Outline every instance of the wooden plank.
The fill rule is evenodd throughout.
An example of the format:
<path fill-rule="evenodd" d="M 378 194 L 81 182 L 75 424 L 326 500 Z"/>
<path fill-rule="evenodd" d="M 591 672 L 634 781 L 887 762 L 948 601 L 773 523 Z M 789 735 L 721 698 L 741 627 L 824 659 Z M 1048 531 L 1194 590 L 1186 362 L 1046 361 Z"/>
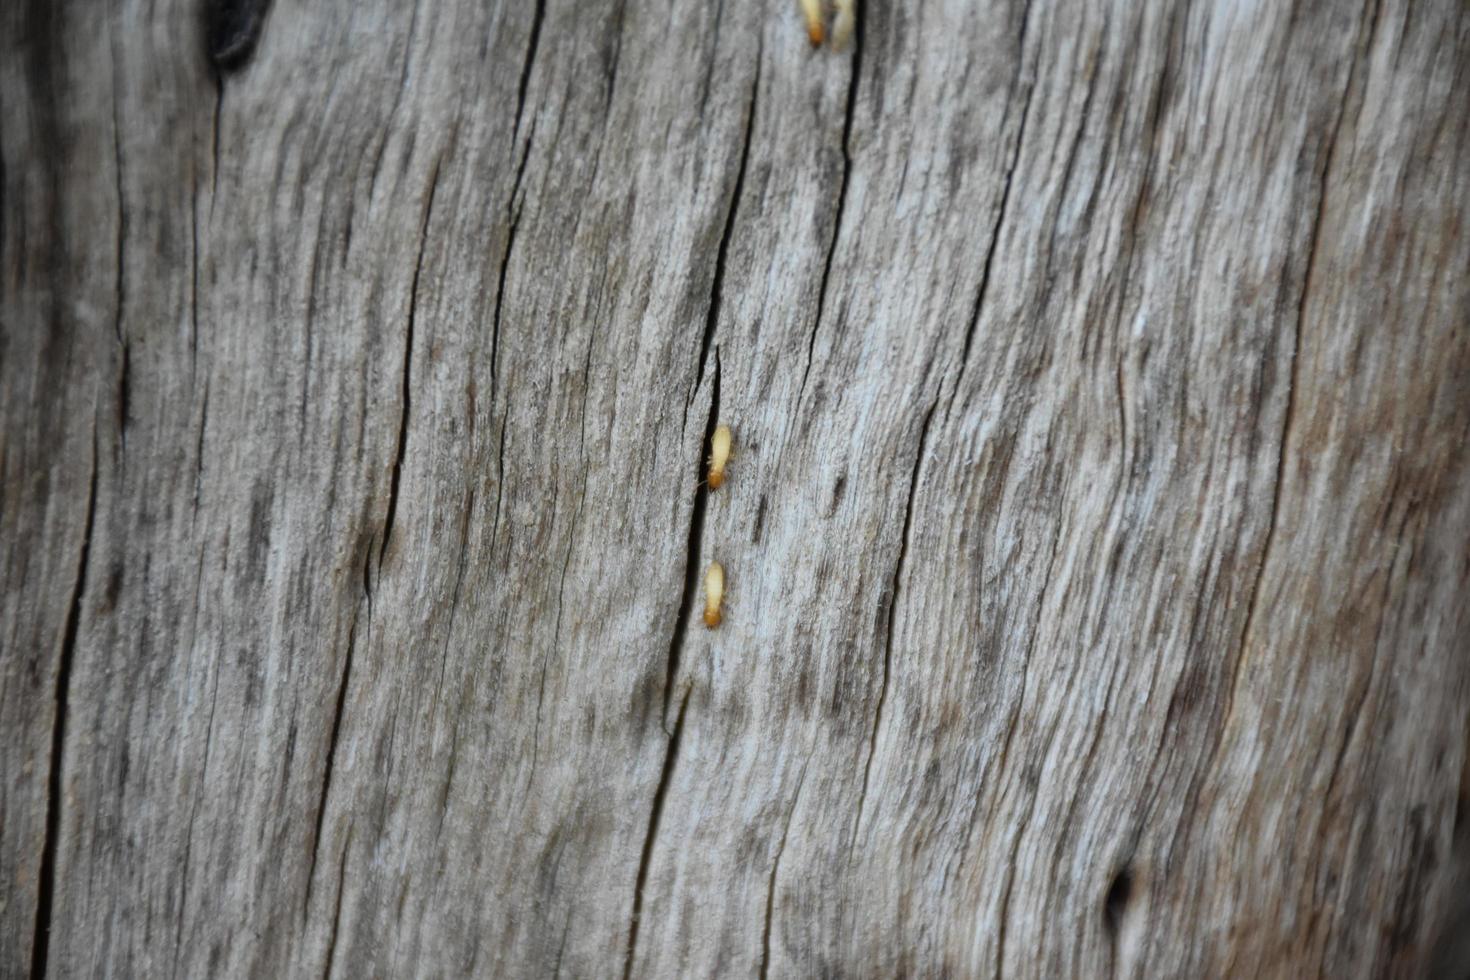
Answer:
<path fill-rule="evenodd" d="M 129 3 L 112 10 L 38 2 L 0 12 L 0 391 L 3 521 L 0 973 L 236 975 L 1421 975 L 1465 879 L 1470 626 L 1470 177 L 1470 16 L 1455 2 L 1292 5 L 1012 2 L 864 5 L 850 46 L 811 50 L 796 5 L 348 4 Z M 731 425 L 736 452 L 719 490 L 700 485 L 708 432 Z M 701 625 L 699 582 L 713 559 L 728 573 L 723 625 Z"/>

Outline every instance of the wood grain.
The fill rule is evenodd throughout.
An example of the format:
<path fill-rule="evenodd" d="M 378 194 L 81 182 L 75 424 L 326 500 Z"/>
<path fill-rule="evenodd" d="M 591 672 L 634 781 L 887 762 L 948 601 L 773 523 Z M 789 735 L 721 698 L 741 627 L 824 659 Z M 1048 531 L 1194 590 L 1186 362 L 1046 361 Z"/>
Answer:
<path fill-rule="evenodd" d="M 1283 4 L 867 2 L 845 49 L 810 48 L 797 4 L 437 4 L 34 0 L 0 10 L 0 876 L 0 975 L 983 976 L 1415 976 L 1454 969 L 1452 910 L 1470 879 L 1470 153 L 1470 14 L 1455 0 Z M 723 421 L 736 442 L 722 487 L 702 485 L 709 432 Z M 702 625 L 700 581 L 713 559 L 727 571 L 722 626 Z"/>

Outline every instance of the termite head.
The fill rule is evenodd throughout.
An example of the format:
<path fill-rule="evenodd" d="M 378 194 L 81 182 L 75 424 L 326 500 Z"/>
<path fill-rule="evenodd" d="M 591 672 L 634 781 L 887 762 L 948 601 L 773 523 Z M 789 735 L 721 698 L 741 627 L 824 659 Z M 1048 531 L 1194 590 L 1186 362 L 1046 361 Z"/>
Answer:
<path fill-rule="evenodd" d="M 704 614 L 704 623 L 709 628 L 714 628 L 719 626 L 722 620 L 721 607 L 724 589 L 724 571 L 722 565 L 718 562 L 711 562 L 705 577 L 706 600 Z"/>
<path fill-rule="evenodd" d="M 732 434 L 729 426 L 721 425 L 715 429 L 711 441 L 711 454 L 709 460 L 709 468 L 707 482 L 710 489 L 717 489 L 722 485 L 725 474 L 725 467 L 730 457 L 732 442 Z"/>
<path fill-rule="evenodd" d="M 823 43 L 824 37 L 824 27 L 821 0 L 800 0 L 801 8 L 806 21 L 808 37 L 812 46 L 817 47 Z"/>

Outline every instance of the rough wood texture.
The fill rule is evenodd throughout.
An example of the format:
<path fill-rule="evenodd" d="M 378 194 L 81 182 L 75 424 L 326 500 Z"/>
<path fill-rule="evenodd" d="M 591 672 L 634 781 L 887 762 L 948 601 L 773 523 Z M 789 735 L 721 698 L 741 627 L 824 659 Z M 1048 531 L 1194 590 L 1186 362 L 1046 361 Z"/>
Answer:
<path fill-rule="evenodd" d="M 0 971 L 6 975 L 1007 976 L 1414 976 L 1427 968 L 1469 852 L 1470 599 L 1470 9 L 1458 0 L 1278 3 L 868 1 L 847 50 L 810 50 L 795 3 L 441 3 L 247 2 L 33 0 L 0 7 L 0 359 L 4 498 L 0 508 Z M 718 492 L 698 486 L 705 438 L 717 419 L 734 427 L 737 453 Z M 696 585 L 712 558 L 728 571 L 724 625 L 703 628 Z"/>

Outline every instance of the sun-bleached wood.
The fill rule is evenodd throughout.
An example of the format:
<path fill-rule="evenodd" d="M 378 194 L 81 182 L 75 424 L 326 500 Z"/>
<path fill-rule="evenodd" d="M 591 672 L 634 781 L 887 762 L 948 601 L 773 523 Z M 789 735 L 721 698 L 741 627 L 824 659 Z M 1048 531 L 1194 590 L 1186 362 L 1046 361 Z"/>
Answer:
<path fill-rule="evenodd" d="M 0 8 L 0 877 L 0 972 L 7 976 L 1416 976 L 1429 969 L 1470 853 L 1470 12 L 1457 0 L 1298 4 L 951 0 L 863 4 L 846 48 L 811 49 L 797 3 L 275 2 L 264 19 L 203 17 L 195 0 L 33 1 Z M 705 483 L 710 433 L 725 422 L 735 438 L 721 487 Z M 703 575 L 714 560 L 726 570 L 720 626 L 703 625 Z M 262 28 L 257 45 L 215 34 Z"/>

